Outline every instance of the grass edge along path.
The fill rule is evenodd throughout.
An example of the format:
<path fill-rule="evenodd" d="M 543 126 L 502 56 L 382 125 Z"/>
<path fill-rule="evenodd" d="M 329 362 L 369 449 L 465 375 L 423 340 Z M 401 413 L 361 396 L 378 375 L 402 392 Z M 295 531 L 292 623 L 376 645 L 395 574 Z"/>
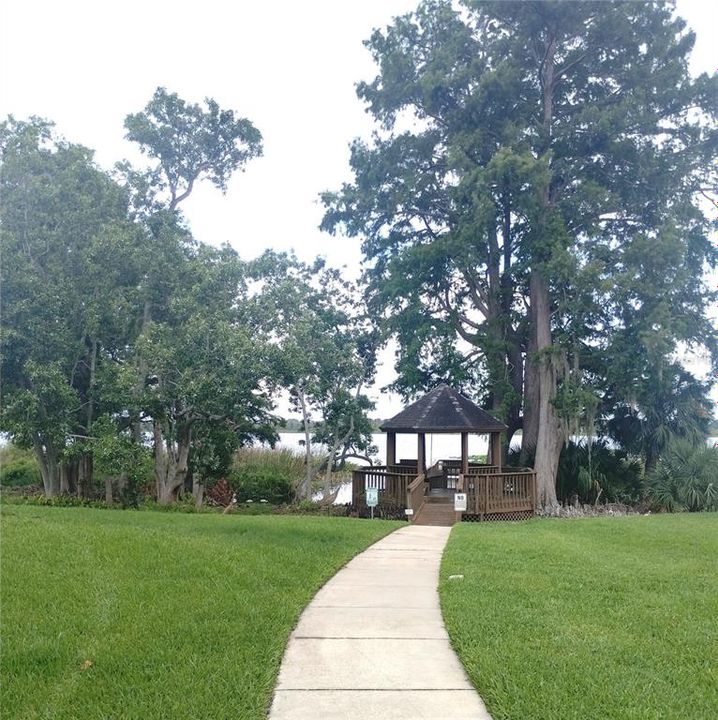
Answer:
<path fill-rule="evenodd" d="M 453 645 L 494 720 L 666 720 L 715 720 L 718 710 L 718 513 L 566 520 L 535 520 L 524 523 L 464 524 L 454 527 L 442 563 L 440 589 L 442 613 Z M 447 580 L 452 574 L 464 574 L 464 580 Z"/>
<path fill-rule="evenodd" d="M 285 646 L 301 612 L 319 588 L 352 557 L 403 523 L 335 518 L 272 516 L 245 517 L 63 508 L 5 505 L 2 509 L 2 699 L 3 715 L 17 720 L 87 718 L 213 718 L 257 719 L 265 717 Z"/>

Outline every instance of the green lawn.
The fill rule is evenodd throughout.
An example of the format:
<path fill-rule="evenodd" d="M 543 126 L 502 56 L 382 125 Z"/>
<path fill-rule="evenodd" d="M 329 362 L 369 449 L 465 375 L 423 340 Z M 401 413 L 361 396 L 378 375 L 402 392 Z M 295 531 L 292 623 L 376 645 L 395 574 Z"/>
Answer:
<path fill-rule="evenodd" d="M 567 520 L 538 520 L 520 524 L 464 524 L 454 528 L 442 565 L 441 598 L 443 612 L 452 642 L 495 720 L 595 720 L 636 719 L 715 720 L 718 716 L 718 514 L 685 515 Z M 450 574 L 464 574 L 464 580 L 447 580 Z"/>
<path fill-rule="evenodd" d="M 4 505 L 2 509 L 2 717 L 96 720 L 210 718 L 264 718 L 286 640 L 300 613 L 317 589 L 348 559 L 401 523 L 313 517 L 247 517 Z"/>

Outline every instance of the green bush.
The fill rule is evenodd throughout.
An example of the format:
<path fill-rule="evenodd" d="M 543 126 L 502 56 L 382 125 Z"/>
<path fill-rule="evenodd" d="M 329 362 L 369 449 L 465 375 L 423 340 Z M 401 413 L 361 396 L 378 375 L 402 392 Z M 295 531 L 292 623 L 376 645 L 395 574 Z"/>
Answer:
<path fill-rule="evenodd" d="M 689 511 L 718 510 L 718 449 L 694 444 L 685 440 L 674 440 L 668 447 L 654 469 L 648 476 L 646 482 L 647 497 L 660 509 L 672 512 L 684 510 Z"/>
<path fill-rule="evenodd" d="M 239 503 L 249 500 L 256 502 L 264 500 L 272 504 L 291 503 L 294 499 L 297 485 L 305 470 L 303 458 L 289 449 L 243 448 L 236 453 L 234 466 L 228 479 Z"/>
<path fill-rule="evenodd" d="M 38 463 L 32 451 L 22 449 L 10 444 L 0 449 L 0 485 L 17 487 L 31 485 L 42 485 L 42 479 Z"/>
<path fill-rule="evenodd" d="M 95 441 L 92 447 L 95 479 L 97 483 L 107 477 L 114 478 L 124 476 L 124 482 L 118 498 L 123 507 L 138 508 L 143 498 L 145 488 L 152 486 L 154 478 L 152 453 L 150 449 L 132 441 L 128 432 L 121 433 L 112 418 L 105 416 L 98 419 L 94 426 Z"/>

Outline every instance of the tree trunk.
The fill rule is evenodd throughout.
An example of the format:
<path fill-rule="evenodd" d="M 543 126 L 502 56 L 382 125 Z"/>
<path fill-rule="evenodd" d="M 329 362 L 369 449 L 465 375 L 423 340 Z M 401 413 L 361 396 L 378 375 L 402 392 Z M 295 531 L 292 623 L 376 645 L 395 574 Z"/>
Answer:
<path fill-rule="evenodd" d="M 537 270 L 533 270 L 530 281 L 532 310 L 535 320 L 534 328 L 537 352 L 538 398 L 538 433 L 534 466 L 537 474 L 538 506 L 549 512 L 553 512 L 558 506 L 555 487 L 558 465 L 564 433 L 553 403 L 556 393 L 557 378 L 556 373 L 556 359 L 553 353 L 554 347 L 551 340 L 550 319 L 550 310 L 547 283 Z"/>
<path fill-rule="evenodd" d="M 326 499 L 331 493 L 331 481 L 335 455 L 339 446 L 335 444 L 335 447 L 331 448 L 327 458 L 323 488 L 323 498 Z"/>
<path fill-rule="evenodd" d="M 76 456 L 67 460 L 62 461 L 61 466 L 61 482 L 63 487 L 67 487 L 67 492 L 76 496 L 80 496 L 78 480 L 78 461 Z"/>
<path fill-rule="evenodd" d="M 175 500 L 178 492 L 184 487 L 186 481 L 188 470 L 188 460 L 191 443 L 191 425 L 183 423 L 178 433 L 177 448 L 177 458 L 175 476 Z"/>
<path fill-rule="evenodd" d="M 656 451 L 652 444 L 648 444 L 645 453 L 645 458 L 644 471 L 646 475 L 652 472 L 655 468 L 658 462 L 660 456 L 660 452 Z"/>
<path fill-rule="evenodd" d="M 105 495 L 105 502 L 107 506 L 112 506 L 114 501 L 113 486 L 114 478 L 110 476 L 106 476 L 104 479 Z"/>
<path fill-rule="evenodd" d="M 89 369 L 88 390 L 86 413 L 85 434 L 89 437 L 91 433 L 93 421 L 94 409 L 94 390 L 96 379 L 96 369 L 98 346 L 98 342 L 93 340 L 91 344 L 90 365 Z"/>
<path fill-rule="evenodd" d="M 40 467 L 45 495 L 48 498 L 57 496 L 60 492 L 61 488 L 60 479 L 60 466 L 58 460 L 57 452 L 50 442 L 42 442 L 40 438 L 36 436 L 33 439 L 35 455 Z"/>
<path fill-rule="evenodd" d="M 498 235 L 496 226 L 491 224 L 488 229 L 488 253 L 487 264 L 488 288 L 486 326 L 486 341 L 484 349 L 487 362 L 490 381 L 492 414 L 504 419 L 506 414 L 505 399 L 507 387 L 507 356 L 504 343 L 506 317 L 503 311 L 502 300 L 502 284 L 500 270 L 500 263 L 501 255 L 498 244 Z"/>
<path fill-rule="evenodd" d="M 142 410 L 140 406 L 140 399 L 144 391 L 147 374 L 147 363 L 144 356 L 140 355 L 137 365 L 137 374 L 134 391 L 136 405 L 130 410 L 130 422 L 131 434 L 133 441 L 137 444 L 142 444 L 142 427 L 141 420 Z M 143 306 L 143 312 L 139 335 L 143 335 L 151 321 L 151 302 L 145 298 Z"/>
<path fill-rule="evenodd" d="M 331 479 L 335 458 L 339 448 L 346 444 L 354 431 L 354 416 L 352 415 L 350 419 L 350 424 L 347 433 L 341 438 L 336 437 L 335 442 L 328 455 L 324 481 L 324 487 L 323 496 L 325 500 L 331 495 Z"/>
<path fill-rule="evenodd" d="M 528 348 L 525 361 L 523 403 L 523 430 L 520 460 L 520 464 L 524 466 L 533 464 L 538 441 L 539 425 L 539 386 L 538 363 L 536 348 L 535 327 L 536 327 L 535 314 L 532 307 L 531 312 L 532 318 Z"/>
<path fill-rule="evenodd" d="M 153 425 L 154 449 L 154 470 L 156 485 L 157 502 L 164 505 L 172 504 L 177 501 L 179 493 L 185 482 L 187 474 L 187 463 L 191 441 L 191 425 L 184 423 L 175 426 L 177 438 L 173 440 L 171 427 L 165 439 L 160 421 L 154 420 Z"/>
<path fill-rule="evenodd" d="M 75 461 L 75 474 L 76 480 L 77 496 L 83 498 L 90 498 L 93 493 L 93 466 L 92 457 L 89 453 L 81 456 Z"/>
<path fill-rule="evenodd" d="M 204 489 L 204 484 L 199 481 L 196 473 L 192 473 L 192 494 L 195 500 L 195 507 L 198 509 L 202 507 L 203 501 Z"/>
<path fill-rule="evenodd" d="M 313 473 L 311 447 L 311 434 L 310 421 L 306 397 L 303 390 L 299 389 L 297 393 L 302 413 L 303 423 L 305 438 L 305 463 L 306 469 L 305 476 L 298 489 L 298 499 L 309 499 L 311 495 L 311 485 L 313 477 Z"/>
<path fill-rule="evenodd" d="M 169 454 L 165 451 L 163 435 L 161 425 L 158 420 L 153 420 L 153 442 L 154 470 L 156 490 L 156 498 L 158 502 L 162 502 L 161 498 L 164 496 L 164 488 L 167 476 L 170 471 L 170 459 Z"/>
<path fill-rule="evenodd" d="M 68 474 L 68 469 L 67 464 L 63 462 L 64 463 L 60 463 L 59 471 L 60 477 L 60 494 L 69 494 L 71 491 L 70 482 L 70 478 Z"/>
<path fill-rule="evenodd" d="M 77 466 L 76 474 L 77 480 L 77 496 L 84 499 L 88 497 L 88 491 L 87 468 L 85 460 L 87 456 L 81 456 L 76 460 Z"/>
<path fill-rule="evenodd" d="M 129 482 L 129 478 L 127 472 L 122 472 L 118 478 L 117 487 L 117 493 L 120 497 L 127 487 Z"/>
<path fill-rule="evenodd" d="M 552 176 L 550 171 L 540 197 L 541 208 L 537 220 L 537 246 L 533 254 L 530 281 L 530 294 L 532 325 L 532 334 L 535 341 L 535 367 L 537 387 L 537 401 L 538 428 L 534 466 L 537 476 L 538 506 L 551 514 L 558 506 L 556 495 L 556 477 L 564 432 L 553 402 L 556 396 L 558 351 L 552 340 L 549 290 L 544 268 L 551 256 L 550 243 L 550 219 L 553 213 Z M 540 69 L 540 84 L 542 91 L 542 151 L 550 163 L 553 111 L 553 95 L 555 88 L 555 57 L 557 45 L 556 37 L 551 33 Z"/>
<path fill-rule="evenodd" d="M 508 428 L 506 434 L 506 442 L 503 448 L 503 465 L 509 465 L 508 455 L 514 434 L 522 427 L 521 408 L 521 399 L 523 394 L 524 374 L 524 361 L 519 336 L 511 330 L 511 343 L 508 353 L 508 377 L 512 390 L 513 397 L 509 407 L 506 422 Z"/>

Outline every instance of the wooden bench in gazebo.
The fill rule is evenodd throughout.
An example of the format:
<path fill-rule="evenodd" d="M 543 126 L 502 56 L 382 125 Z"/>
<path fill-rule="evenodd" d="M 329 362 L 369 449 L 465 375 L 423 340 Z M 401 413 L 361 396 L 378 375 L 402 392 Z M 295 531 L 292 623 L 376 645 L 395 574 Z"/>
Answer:
<path fill-rule="evenodd" d="M 536 504 L 536 476 L 531 468 L 502 467 L 501 435 L 507 428 L 503 423 L 447 385 L 440 385 L 379 427 L 387 435 L 386 465 L 365 467 L 354 471 L 352 482 L 352 504 L 361 512 L 366 510 L 366 489 L 378 489 L 379 505 L 389 513 L 403 507 L 411 521 L 420 524 L 450 524 L 462 520 L 521 519 L 533 515 Z M 439 460 L 428 468 L 426 464 L 426 434 L 455 434 L 460 436 L 460 455 L 458 459 Z M 469 437 L 471 433 L 490 436 L 487 463 L 469 462 Z M 417 459 L 396 459 L 396 439 L 398 434 L 415 434 L 417 438 Z M 467 509 L 463 512 L 454 512 L 454 495 L 458 492 L 467 493 Z"/>

